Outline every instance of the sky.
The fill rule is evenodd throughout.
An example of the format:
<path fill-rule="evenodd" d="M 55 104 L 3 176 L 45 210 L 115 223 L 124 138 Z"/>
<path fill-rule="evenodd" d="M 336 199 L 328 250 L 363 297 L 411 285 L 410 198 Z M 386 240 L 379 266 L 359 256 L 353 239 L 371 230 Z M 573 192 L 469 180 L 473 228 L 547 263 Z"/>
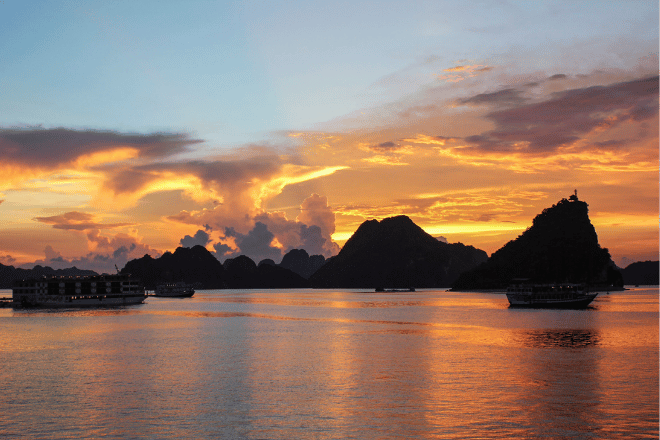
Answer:
<path fill-rule="evenodd" d="M 36 264 L 111 272 L 146 254 L 156 257 L 181 246 L 203 245 L 221 261 L 243 254 L 257 262 L 268 258 L 278 262 L 291 248 L 331 257 L 364 221 L 405 214 L 431 235 L 452 243 L 460 242 L 492 253 L 524 232 L 536 214 L 574 193 L 589 204 L 589 215 L 601 243 L 621 268 L 635 261 L 658 260 L 658 78 L 659 14 L 657 1 L 352 1 L 348 2 L 176 1 L 26 1 L 0 0 L 0 264 L 29 268 Z"/>

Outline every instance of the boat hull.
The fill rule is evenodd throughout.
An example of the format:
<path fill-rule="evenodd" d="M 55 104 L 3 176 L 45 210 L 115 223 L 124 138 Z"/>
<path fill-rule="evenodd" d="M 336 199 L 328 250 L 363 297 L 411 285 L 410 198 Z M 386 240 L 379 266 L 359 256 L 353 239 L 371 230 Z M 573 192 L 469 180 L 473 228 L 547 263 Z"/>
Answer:
<path fill-rule="evenodd" d="M 596 297 L 598 293 L 586 294 L 577 298 L 567 299 L 539 299 L 527 297 L 517 294 L 513 294 L 507 293 L 507 298 L 509 301 L 511 307 L 544 308 L 565 308 L 569 309 L 586 308 Z"/>
<path fill-rule="evenodd" d="M 153 296 L 158 297 L 177 297 L 181 298 L 192 297 L 195 293 L 194 289 L 191 284 L 186 284 L 182 282 L 175 283 L 169 283 L 158 285 L 155 290 Z"/>
<path fill-rule="evenodd" d="M 193 290 L 192 292 L 180 293 L 170 293 L 172 294 L 166 293 L 155 293 L 151 296 L 158 297 L 179 298 L 186 298 L 191 297 L 193 296 L 195 292 Z"/>
<path fill-rule="evenodd" d="M 143 303 L 147 295 L 120 295 L 118 296 L 102 296 L 79 298 L 73 297 L 69 298 L 65 297 L 60 297 L 46 298 L 35 301 L 26 300 L 18 301 L 14 300 L 12 304 L 13 308 L 49 308 L 102 307 L 110 307 L 134 305 Z"/>

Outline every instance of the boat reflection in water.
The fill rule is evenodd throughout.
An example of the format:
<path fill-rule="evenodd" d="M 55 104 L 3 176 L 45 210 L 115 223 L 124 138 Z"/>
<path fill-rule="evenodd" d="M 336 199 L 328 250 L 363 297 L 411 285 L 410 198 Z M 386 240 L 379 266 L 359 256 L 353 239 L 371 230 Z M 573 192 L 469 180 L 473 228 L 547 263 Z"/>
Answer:
<path fill-rule="evenodd" d="M 536 348 L 580 348 L 598 345 L 600 342 L 600 336 L 592 330 L 580 329 L 565 329 L 535 330 L 526 330 L 519 334 L 522 344 L 529 347 Z"/>

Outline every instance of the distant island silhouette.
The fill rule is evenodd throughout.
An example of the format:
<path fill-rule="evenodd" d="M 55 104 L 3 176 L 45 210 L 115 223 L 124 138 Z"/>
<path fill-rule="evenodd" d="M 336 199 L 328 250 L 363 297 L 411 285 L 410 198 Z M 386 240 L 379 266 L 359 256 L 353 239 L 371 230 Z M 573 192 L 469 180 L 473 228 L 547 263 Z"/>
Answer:
<path fill-rule="evenodd" d="M 310 280 L 313 287 L 336 288 L 404 289 L 411 288 L 449 287 L 462 272 L 473 268 L 487 259 L 487 252 L 460 243 L 454 244 L 445 243 L 431 236 L 406 216 L 397 216 L 380 220 L 370 220 L 363 223 L 346 243 L 337 256 L 331 258 L 311 276 Z"/>
<path fill-rule="evenodd" d="M 508 242 L 480 266 L 461 275 L 451 287 L 455 290 L 491 289 L 502 289 L 507 287 L 513 279 L 523 278 L 535 283 L 584 283 L 591 286 L 613 286 L 619 288 L 623 286 L 624 282 L 622 275 L 611 259 L 609 251 L 599 246 L 596 232 L 588 216 L 588 204 L 577 199 L 577 193 L 561 200 L 557 204 L 545 209 L 533 219 L 532 226 L 516 239 Z"/>
<path fill-rule="evenodd" d="M 56 269 L 46 266 L 37 265 L 30 269 L 16 268 L 0 264 L 0 288 L 11 288 L 13 283 L 16 281 L 27 279 L 36 279 L 44 277 L 77 276 L 88 276 L 99 275 L 95 271 L 79 269 L 75 266 L 70 268 L 60 269 Z"/>
<path fill-rule="evenodd" d="M 588 217 L 588 205 L 575 194 L 546 209 L 534 218 L 532 226 L 517 238 L 507 243 L 488 258 L 486 252 L 461 243 L 449 244 L 430 236 L 405 215 L 363 222 L 336 256 L 326 259 L 320 255 L 310 255 L 303 249 L 291 249 L 278 265 L 272 260 L 263 260 L 258 263 L 243 255 L 220 262 L 204 246 L 180 247 L 157 258 L 148 255 L 129 261 L 120 272 L 138 277 L 148 290 L 161 283 L 182 281 L 193 285 L 198 289 L 293 288 L 365 288 L 383 291 L 399 291 L 413 288 L 450 287 L 458 290 L 504 289 L 515 277 L 541 283 L 568 282 L 585 283 L 595 286 L 658 285 L 659 261 L 634 262 L 624 269 L 616 268 L 607 249 L 600 248 L 596 232 Z M 0 264 L 0 288 L 10 288 L 15 280 L 57 276 L 81 276 L 98 275 L 94 271 L 75 268 L 55 269 L 38 265 L 29 270 Z"/>
<path fill-rule="evenodd" d="M 636 262 L 629 265 L 621 271 L 625 285 L 656 285 L 660 284 L 659 279 L 659 271 L 660 261 L 645 261 L 643 262 Z"/>

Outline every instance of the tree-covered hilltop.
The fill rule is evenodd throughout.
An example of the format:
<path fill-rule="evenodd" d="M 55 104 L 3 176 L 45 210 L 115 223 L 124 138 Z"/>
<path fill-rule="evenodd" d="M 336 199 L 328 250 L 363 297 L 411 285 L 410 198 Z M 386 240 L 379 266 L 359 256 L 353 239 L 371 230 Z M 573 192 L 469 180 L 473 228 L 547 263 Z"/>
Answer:
<path fill-rule="evenodd" d="M 337 256 L 331 258 L 311 276 L 310 281 L 313 287 L 328 288 L 371 288 L 448 287 L 463 271 L 473 268 L 487 259 L 487 254 L 481 250 L 461 244 L 449 244 L 439 241 L 424 231 L 405 215 L 378 220 L 365 221 L 346 243 Z"/>
<path fill-rule="evenodd" d="M 589 220 L 587 203 L 579 200 L 575 194 L 568 199 L 563 199 L 534 218 L 532 226 L 516 239 L 509 242 L 497 251 L 484 263 L 475 269 L 462 274 L 452 286 L 454 290 L 481 289 L 495 289 L 506 288 L 513 278 L 525 278 L 538 283 L 572 282 L 593 285 L 623 285 L 622 276 L 612 261 L 608 250 L 600 247 L 595 229 Z"/>

